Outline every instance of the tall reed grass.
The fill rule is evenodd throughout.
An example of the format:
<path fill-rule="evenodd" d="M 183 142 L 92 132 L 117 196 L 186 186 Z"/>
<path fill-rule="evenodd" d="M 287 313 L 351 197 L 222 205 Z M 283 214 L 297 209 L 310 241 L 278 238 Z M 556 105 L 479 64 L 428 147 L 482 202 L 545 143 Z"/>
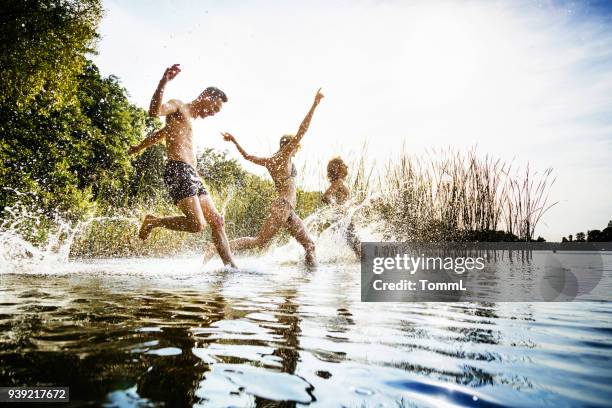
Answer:
<path fill-rule="evenodd" d="M 555 203 L 548 204 L 550 188 L 555 180 L 551 180 L 552 168 L 540 174 L 532 172 L 528 165 L 524 171 L 510 163 L 486 155 L 481 158 L 475 148 L 465 153 L 451 149 L 430 152 L 424 157 L 418 158 L 402 152 L 397 160 L 388 163 L 379 176 L 375 188 L 381 190 L 381 197 L 375 201 L 375 207 L 380 217 L 385 220 L 387 237 L 397 239 L 434 242 L 447 241 L 533 240 L 536 227 L 543 216 Z"/>

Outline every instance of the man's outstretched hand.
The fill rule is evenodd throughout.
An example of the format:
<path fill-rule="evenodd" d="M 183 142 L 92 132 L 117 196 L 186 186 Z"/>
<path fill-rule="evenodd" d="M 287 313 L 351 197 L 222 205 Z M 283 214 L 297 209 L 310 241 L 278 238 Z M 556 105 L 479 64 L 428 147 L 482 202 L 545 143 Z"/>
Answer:
<path fill-rule="evenodd" d="M 181 64 L 173 64 L 172 66 L 166 69 L 163 75 L 162 80 L 163 82 L 167 82 L 173 79 L 181 72 L 180 65 Z"/>

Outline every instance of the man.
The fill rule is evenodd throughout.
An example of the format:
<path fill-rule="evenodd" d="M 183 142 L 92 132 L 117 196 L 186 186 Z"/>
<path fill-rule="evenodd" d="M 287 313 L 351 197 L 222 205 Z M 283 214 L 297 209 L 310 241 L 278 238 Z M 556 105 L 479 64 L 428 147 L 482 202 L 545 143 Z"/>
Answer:
<path fill-rule="evenodd" d="M 150 117 L 166 116 L 166 125 L 159 131 L 149 134 L 140 144 L 130 147 L 128 154 L 135 154 L 160 141 L 165 140 L 168 159 L 164 175 L 164 180 L 171 198 L 184 215 L 173 217 L 157 217 L 150 214 L 146 215 L 139 232 L 139 238 L 146 240 L 154 228 L 161 227 L 177 231 L 197 233 L 202 231 L 206 221 L 210 225 L 214 245 L 224 264 L 235 267 L 224 229 L 224 220 L 215 207 L 196 171 L 196 158 L 194 154 L 191 119 L 212 116 L 219 112 L 227 98 L 224 92 L 214 87 L 207 88 L 192 102 L 186 103 L 173 99 L 162 105 L 163 92 L 166 84 L 177 76 L 180 71 L 179 63 L 167 68 L 152 98 L 149 110 Z"/>

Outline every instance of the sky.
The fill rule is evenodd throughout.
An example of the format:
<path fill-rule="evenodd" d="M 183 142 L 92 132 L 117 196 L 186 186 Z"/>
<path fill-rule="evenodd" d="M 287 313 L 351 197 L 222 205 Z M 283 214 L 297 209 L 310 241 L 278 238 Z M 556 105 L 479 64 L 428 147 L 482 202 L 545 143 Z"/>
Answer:
<path fill-rule="evenodd" d="M 575 232 L 605 228 L 612 215 L 612 2 L 524 1 L 353 1 L 349 2 L 171 1 L 152 2 L 137 0 L 127 2 L 103 1 L 106 12 L 100 28 L 101 35 L 95 60 L 104 75 L 116 75 L 137 105 L 146 108 L 165 68 L 179 62 L 183 72 L 166 86 L 165 99 L 193 100 L 206 86 L 218 86 L 230 97 L 218 115 L 194 123 L 196 146 L 227 149 L 232 157 L 240 158 L 228 144 L 221 141 L 220 131 L 231 131 L 249 153 L 263 156 L 275 151 L 280 135 L 296 132 L 319 86 L 326 95 L 316 112 L 295 162 L 298 168 L 306 167 L 300 181 L 305 189 L 324 188 L 323 167 L 330 158 L 339 154 L 349 160 L 360 156 L 365 142 L 369 163 L 379 170 L 404 151 L 419 158 L 448 147 L 464 151 L 475 148 L 479 154 L 497 157 L 540 174 L 551 166 L 556 180 L 550 192 L 549 202 L 558 202 L 542 219 L 536 233 L 552 241 Z M 247 169 L 263 174 L 261 170 L 241 161 Z"/>

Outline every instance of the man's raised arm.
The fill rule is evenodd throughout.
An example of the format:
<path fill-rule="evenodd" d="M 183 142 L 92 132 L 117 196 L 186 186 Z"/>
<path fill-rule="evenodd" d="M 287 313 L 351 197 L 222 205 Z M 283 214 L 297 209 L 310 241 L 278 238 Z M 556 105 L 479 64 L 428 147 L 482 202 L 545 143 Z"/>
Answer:
<path fill-rule="evenodd" d="M 167 103 L 169 104 L 162 104 L 163 94 L 165 86 L 168 82 L 176 77 L 180 71 L 179 64 L 175 64 L 166 69 L 151 100 L 149 111 L 149 116 L 154 117 L 165 116 L 177 110 L 176 104 Z"/>

